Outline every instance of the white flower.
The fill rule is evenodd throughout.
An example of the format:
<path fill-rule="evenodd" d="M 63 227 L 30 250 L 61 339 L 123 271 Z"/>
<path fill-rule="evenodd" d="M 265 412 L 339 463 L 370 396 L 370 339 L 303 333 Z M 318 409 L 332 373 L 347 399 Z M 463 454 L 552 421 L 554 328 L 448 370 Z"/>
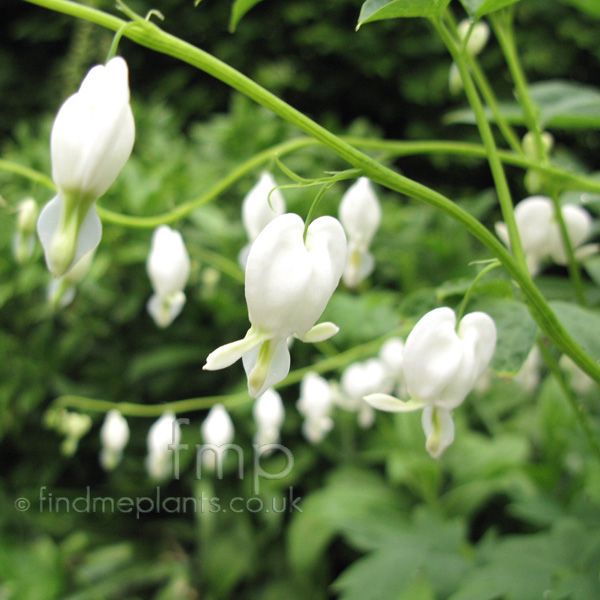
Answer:
<path fill-rule="evenodd" d="M 342 408 L 349 411 L 358 412 L 358 422 L 361 427 L 366 428 L 373 426 L 375 415 L 373 409 L 364 399 L 365 396 L 376 393 L 389 393 L 392 389 L 387 369 L 381 360 L 373 358 L 364 362 L 351 364 L 344 371 L 340 380 L 340 394 L 335 399 Z"/>
<path fill-rule="evenodd" d="M 165 327 L 171 324 L 181 311 L 186 299 L 183 290 L 190 275 L 190 259 L 183 240 L 181 234 L 166 225 L 160 225 L 153 233 L 150 252 L 147 261 L 147 271 L 155 293 L 149 300 L 147 304 L 147 310 L 159 327 Z"/>
<path fill-rule="evenodd" d="M 286 214 L 278 217 L 266 226 L 252 246 L 247 262 L 245 292 L 251 326 L 244 339 L 222 346 L 208 356 L 204 369 L 215 370 L 226 368 L 242 357 L 248 380 L 249 394 L 255 398 L 287 376 L 290 366 L 290 356 L 286 340 L 292 335 L 306 342 L 322 341 L 335 334 L 339 329 L 332 323 L 315 324 L 338 284 L 344 265 L 346 249 L 345 235 L 339 222 L 331 217 L 320 217 L 310 224 L 304 241 L 304 223 L 298 215 Z"/>
<path fill-rule="evenodd" d="M 242 204 L 242 219 L 250 243 L 244 247 L 240 253 L 239 258 L 240 265 L 245 268 L 250 248 L 252 244 L 266 225 L 276 217 L 285 213 L 286 209 L 285 199 L 280 191 L 275 189 L 278 185 L 270 173 L 264 172 L 256 183 L 244 198 Z"/>
<path fill-rule="evenodd" d="M 12 242 L 13 255 L 19 264 L 25 263 L 32 256 L 35 246 L 35 237 L 36 223 L 38 216 L 38 209 L 36 201 L 31 198 L 27 198 L 19 203 L 17 207 L 18 214 L 17 219 L 17 227 Z"/>
<path fill-rule="evenodd" d="M 216 404 L 210 410 L 207 416 L 201 426 L 201 432 L 205 447 L 202 452 L 202 460 L 207 468 L 214 470 L 218 459 L 220 460 L 227 446 L 233 441 L 235 433 L 233 423 L 225 407 L 221 404 Z"/>
<path fill-rule="evenodd" d="M 171 455 L 172 449 L 168 446 L 176 446 L 180 443 L 181 433 L 180 426 L 173 412 L 166 412 L 153 424 L 148 433 L 147 442 L 148 454 L 146 460 L 146 466 L 150 476 L 156 480 L 163 480 L 170 476 L 172 472 L 172 466 Z"/>
<path fill-rule="evenodd" d="M 304 436 L 312 443 L 317 445 L 333 427 L 334 423 L 331 417 L 333 406 L 331 389 L 329 384 L 324 378 L 320 377 L 317 373 L 309 372 L 302 379 L 300 385 L 300 397 L 297 403 L 297 407 L 300 413 L 304 416 L 305 420 L 302 429 Z"/>
<path fill-rule="evenodd" d="M 344 284 L 351 288 L 355 287 L 371 273 L 374 267 L 374 260 L 368 250 L 381 221 L 381 209 L 379 201 L 368 178 L 362 176 L 348 189 L 342 198 L 339 208 L 339 217 L 348 238 L 348 246 L 346 264 L 343 276 Z"/>
<path fill-rule="evenodd" d="M 515 208 L 515 218 L 518 231 L 531 274 L 537 274 L 543 261 L 550 259 L 561 265 L 567 264 L 567 258 L 562 239 L 559 226 L 555 218 L 554 206 L 551 199 L 543 196 L 532 196 L 521 201 Z M 561 210 L 568 234 L 576 256 L 582 258 L 597 248 L 593 245 L 580 247 L 591 233 L 592 219 L 587 211 L 577 205 L 564 205 Z M 509 247 L 509 235 L 505 223 L 500 222 L 495 225 L 497 236 Z"/>
<path fill-rule="evenodd" d="M 279 441 L 280 435 L 280 430 L 285 417 L 285 411 L 281 397 L 274 389 L 270 388 L 263 394 L 256 399 L 253 408 L 253 416 L 257 426 L 257 432 L 255 438 L 255 443 L 259 446 L 270 444 L 275 444 Z"/>
<path fill-rule="evenodd" d="M 122 458 L 123 451 L 129 440 L 130 434 L 129 428 L 126 420 L 123 416 L 116 408 L 107 413 L 100 431 L 100 435 L 102 446 L 100 457 L 100 463 L 105 470 L 112 470 L 119 464 Z"/>
<path fill-rule="evenodd" d="M 92 68 L 83 81 L 78 92 L 69 97 L 59 109 L 51 133 L 52 176 L 57 188 L 57 194 L 43 209 L 38 220 L 38 234 L 44 249 L 48 268 L 57 277 L 63 275 L 87 253 L 96 248 L 100 241 L 102 226 L 94 204 L 110 187 L 130 156 L 135 136 L 135 126 L 129 102 L 128 70 L 124 59 L 115 56 L 106 66 L 98 65 Z"/>
<path fill-rule="evenodd" d="M 454 439 L 454 427 L 451 411 L 462 403 L 488 365 L 494 353 L 497 337 L 494 321 L 487 314 L 480 312 L 470 313 L 463 318 L 456 329 L 456 316 L 452 308 L 442 307 L 427 313 L 416 325 L 408 337 L 405 346 L 403 370 L 408 393 L 411 398 L 407 403 L 385 394 L 373 394 L 364 398 L 376 409 L 393 412 L 407 412 L 423 408 L 423 425 L 427 438 L 427 450 L 434 458 L 438 458 Z"/>

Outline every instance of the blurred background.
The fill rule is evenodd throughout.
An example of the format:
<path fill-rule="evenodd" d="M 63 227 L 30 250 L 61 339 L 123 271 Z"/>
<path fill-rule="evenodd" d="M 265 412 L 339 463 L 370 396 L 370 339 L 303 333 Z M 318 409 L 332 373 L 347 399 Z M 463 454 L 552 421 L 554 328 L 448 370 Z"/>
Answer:
<path fill-rule="evenodd" d="M 449 599 L 467 574 L 477 584 L 479 542 L 513 534 L 531 534 L 517 557 L 584 533 L 579 524 L 599 522 L 593 510 L 559 538 L 549 528 L 572 501 L 589 484 L 600 498 L 600 480 L 587 477 L 585 447 L 553 382 L 539 383 L 537 404 L 528 402 L 531 393 L 511 381 L 495 381 L 482 411 L 467 408 L 457 425 L 463 436 L 442 466 L 426 456 L 418 415 L 378 415 L 374 428 L 361 430 L 354 414 L 338 411 L 334 429 L 323 443 L 313 447 L 301 434 L 297 384 L 281 390 L 287 412 L 281 440 L 294 454 L 294 470 L 284 481 L 265 481 L 263 497 L 300 497 L 303 511 L 205 514 L 152 512 L 136 514 L 38 510 L 40 487 L 59 497 L 154 497 L 157 487 L 145 471 L 146 435 L 154 418 L 128 417 L 132 437 L 121 465 L 108 474 L 99 465 L 101 413 L 89 412 L 93 425 L 70 457 L 61 450 L 63 438 L 47 424 L 46 408 L 62 394 L 150 405 L 189 398 L 244 392 L 246 384 L 241 365 L 209 374 L 201 369 L 210 350 L 243 336 L 248 325 L 242 282 L 213 255 L 225 257 L 233 267 L 247 239 L 240 219 L 241 200 L 260 175 L 260 169 L 178 224 L 193 261 L 184 312 L 168 329 L 157 329 L 144 308 L 152 290 L 144 267 L 153 229 L 129 229 L 107 223 L 93 263 L 68 307 L 52 306 L 47 297 L 50 280 L 39 243 L 27 263 L 17 264 L 12 252 L 16 204 L 30 196 L 42 207 L 53 195 L 41 185 L 0 168 L 0 465 L 0 600 L 248 598 Z M 466 104 L 463 95 L 452 96 L 447 85 L 451 59 L 425 20 L 384 21 L 356 29 L 360 0 L 264 0 L 247 13 L 234 33 L 229 32 L 230 1 L 132 0 L 129 6 L 141 14 L 156 8 L 166 17 L 161 27 L 232 65 L 337 134 L 405 140 L 479 140 L 474 126 L 446 116 Z M 137 133 L 133 156 L 100 205 L 131 215 L 155 215 L 197 197 L 255 153 L 300 134 L 297 130 L 200 71 L 122 39 L 118 52 L 127 59 Z M 296 344 L 292 368 L 301 368 L 386 334 L 442 302 L 456 304 L 472 271 L 467 263 L 490 256 L 457 225 L 429 208 L 378 187 L 385 217 L 372 248 L 377 268 L 357 292 L 341 286 L 325 314 L 342 328 L 328 346 Z M 0 41 L 0 157 L 50 175 L 49 135 L 55 113 L 93 65 L 104 61 L 112 40 L 112 32 L 23 2 L 12 2 L 3 14 Z M 582 1 L 522 0 L 515 15 L 523 65 L 531 82 L 557 78 L 595 86 L 600 65 L 599 11 Z M 480 160 L 435 156 L 388 160 L 404 174 L 448 195 L 490 226 L 500 218 L 488 169 Z M 230 469 L 222 481 L 197 481 L 191 452 L 185 456 L 182 478 L 159 485 L 163 496 L 186 497 L 209 492 L 224 499 L 251 496 L 250 484 Z M 598 168 L 600 133 L 593 128 L 553 130 L 558 154 L 583 170 Z M 347 166 L 327 151 L 312 147 L 284 158 L 285 164 L 307 178 Z M 512 86 L 497 43 L 492 38 L 480 59 L 501 101 L 512 101 Z M 237 443 L 249 448 L 255 431 L 249 399 L 231 408 Z M 305 216 L 313 197 L 310 189 L 284 190 L 289 210 Z M 346 185 L 338 184 L 323 199 L 319 214 L 335 214 Z M 205 412 L 193 412 L 182 439 L 194 448 Z M 526 197 L 522 171 L 508 170 L 515 198 Z M 549 294 L 566 294 L 558 271 L 542 282 Z M 117 14 L 113 1 L 89 0 L 85 4 Z M 575 598 L 592 600 L 594 589 L 587 578 Z M 280 185 L 290 182 L 275 165 L 267 165 Z M 16 498 L 31 501 L 30 511 L 17 511 Z M 273 456 L 268 470 L 280 471 L 281 456 Z M 533 599 L 512 589 L 506 599 Z M 567 564 L 552 554 L 544 564 Z M 457 17 L 464 15 L 458 2 L 452 2 Z M 511 571 L 499 558 L 498 571 Z M 326 375 L 339 380 L 341 369 Z"/>

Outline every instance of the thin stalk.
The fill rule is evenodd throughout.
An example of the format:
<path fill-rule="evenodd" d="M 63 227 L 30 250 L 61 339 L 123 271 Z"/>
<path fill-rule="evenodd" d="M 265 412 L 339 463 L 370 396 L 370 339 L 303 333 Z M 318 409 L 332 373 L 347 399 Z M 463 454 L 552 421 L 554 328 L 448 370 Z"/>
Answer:
<path fill-rule="evenodd" d="M 492 24 L 517 90 L 517 97 L 522 108 L 525 120 L 529 130 L 533 132 L 538 163 L 547 167 L 549 161 L 542 136 L 542 130 L 539 120 L 539 112 L 530 95 L 528 83 L 517 52 L 512 19 L 512 10 L 502 15 L 492 16 Z M 566 254 L 569 273 L 572 280 L 578 303 L 583 306 L 587 304 L 580 270 L 568 232 L 560 204 L 556 195 L 552 194 L 555 218 L 559 226 L 562 241 Z"/>
<path fill-rule="evenodd" d="M 388 188 L 424 202 L 441 211 L 463 226 L 498 258 L 520 286 L 534 318 L 546 334 L 587 373 L 600 383 L 600 367 L 575 341 L 564 328 L 532 281 L 526 267 L 518 236 L 513 251 L 521 258 L 515 259 L 491 232 L 476 219 L 449 199 L 423 185 L 409 179 L 384 166 L 338 137 L 228 65 L 198 48 L 163 31 L 155 25 L 145 21 L 124 30 L 124 36 L 141 45 L 178 59 L 211 75 L 265 107 L 321 142 L 356 168 L 363 170 L 366 176 Z M 125 24 L 122 20 L 98 10 L 80 5 L 66 0 L 24 0 L 30 3 L 86 20 L 115 31 Z M 466 82 L 479 103 L 479 114 L 485 116 L 475 88 L 463 62 Z M 492 161 L 498 161 L 495 170 L 503 174 L 498 152 L 491 136 L 493 146 Z M 511 206 L 508 214 L 516 231 Z M 490 136 L 491 132 L 486 120 L 486 126 Z"/>
<path fill-rule="evenodd" d="M 177 414 L 207 409 L 218 403 L 222 404 L 229 408 L 251 402 L 253 398 L 245 391 L 233 394 L 185 399 L 166 403 L 148 405 L 129 402 L 115 402 L 76 395 L 64 395 L 55 399 L 51 406 L 50 410 L 69 407 L 88 412 L 99 412 L 104 413 L 116 408 L 125 416 L 140 417 L 156 417 L 162 415 L 166 410 Z M 408 327 L 401 327 L 377 339 L 354 347 L 348 350 L 326 358 L 304 368 L 297 369 L 289 373 L 285 379 L 274 387 L 277 389 L 284 388 L 299 382 L 308 372 L 315 372 L 320 374 L 338 369 L 377 352 L 383 343 L 391 337 L 407 334 Z"/>
<path fill-rule="evenodd" d="M 485 114 L 484 108 L 469 71 L 467 59 L 455 40 L 444 24 L 438 20 L 432 20 L 433 25 L 445 44 L 459 70 L 464 85 L 465 93 L 474 112 L 481 137 L 488 156 L 488 160 L 496 188 L 503 217 L 508 231 L 511 249 L 517 263 L 524 271 L 528 275 L 527 263 L 521 242 L 515 218 L 512 200 L 504 171 L 489 123 Z"/>
<path fill-rule="evenodd" d="M 516 154 L 523 155 L 523 152 L 520 141 L 516 134 L 502 113 L 494 92 L 478 62 L 477 58 L 466 51 L 466 37 L 465 42 L 461 46 L 461 50 L 466 57 L 472 72 L 475 81 L 486 103 L 492 112 L 496 123 L 506 141 Z M 456 22 L 451 12 L 447 11 L 447 18 L 454 34 L 458 38 L 458 30 Z M 472 22 L 471 29 L 475 26 L 475 21 Z"/>

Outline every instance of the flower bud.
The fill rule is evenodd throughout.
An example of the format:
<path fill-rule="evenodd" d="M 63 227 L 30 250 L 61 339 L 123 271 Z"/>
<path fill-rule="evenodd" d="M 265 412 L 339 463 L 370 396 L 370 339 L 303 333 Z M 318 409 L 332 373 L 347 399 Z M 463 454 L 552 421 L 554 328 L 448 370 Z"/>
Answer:
<path fill-rule="evenodd" d="M 374 267 L 374 261 L 368 249 L 381 221 L 381 209 L 379 201 L 368 178 L 362 176 L 349 188 L 342 198 L 339 208 L 339 217 L 348 238 L 347 258 L 343 276 L 344 284 L 351 288 L 355 287 L 371 273 Z"/>
<path fill-rule="evenodd" d="M 180 441 L 181 435 L 180 426 L 173 412 L 166 412 L 151 426 L 147 438 L 148 454 L 146 460 L 146 466 L 151 478 L 155 480 L 163 480 L 170 476 L 172 472 L 172 466 L 171 455 L 172 449 L 168 446 L 178 446 Z"/>
<path fill-rule="evenodd" d="M 473 25 L 471 20 L 463 20 L 458 26 L 458 32 L 459 36 L 463 41 L 470 31 L 470 33 L 466 46 L 467 52 L 473 56 L 478 55 L 483 49 L 487 43 L 490 33 L 489 26 L 483 21 L 478 21 Z"/>
<path fill-rule="evenodd" d="M 255 442 L 258 446 L 269 444 L 276 444 L 279 440 L 281 427 L 285 417 L 285 411 L 281 397 L 274 389 L 270 388 L 265 393 L 258 397 L 253 406 L 253 416 L 257 426 L 257 432 L 255 438 Z"/>
<path fill-rule="evenodd" d="M 297 403 L 298 410 L 305 418 L 302 429 L 303 435 L 313 444 L 318 444 L 333 427 L 334 423 L 331 415 L 333 408 L 333 397 L 330 385 L 324 378 L 320 377 L 317 373 L 309 372 L 302 379 L 300 385 L 300 397 Z"/>
<path fill-rule="evenodd" d="M 19 203 L 17 207 L 17 226 L 16 231 L 13 237 L 13 254 L 16 260 L 20 264 L 24 263 L 32 256 L 35 246 L 35 237 L 36 223 L 38 216 L 38 210 L 37 203 L 31 198 L 27 198 Z"/>
<path fill-rule="evenodd" d="M 135 126 L 129 102 L 128 71 L 125 61 L 120 57 L 114 57 L 106 66 L 98 65 L 91 69 L 82 83 L 78 92 L 69 97 L 59 109 L 51 133 L 52 176 L 58 190 L 57 195 L 42 209 L 37 226 L 49 270 L 58 277 L 65 273 L 87 253 L 94 249 L 100 242 L 102 227 L 94 204 L 110 187 L 131 154 L 135 133 Z"/>
<path fill-rule="evenodd" d="M 252 246 L 247 262 L 245 292 L 251 326 L 244 339 L 222 346 L 210 354 L 203 369 L 212 370 L 223 369 L 242 357 L 247 376 L 250 396 L 256 397 L 283 379 L 289 371 L 290 361 L 287 340 L 291 335 L 308 342 L 322 341 L 334 335 L 338 329 L 331 323 L 315 324 L 338 284 L 345 263 L 346 239 L 340 223 L 332 217 L 321 217 L 310 224 L 304 241 L 304 223 L 298 215 L 286 214 L 278 217 L 266 226 Z"/>
<path fill-rule="evenodd" d="M 524 152 L 527 157 L 532 159 L 543 158 L 540 157 L 537 149 L 536 136 L 533 132 L 529 131 L 524 135 L 522 142 Z M 554 145 L 554 139 L 551 133 L 545 131 L 541 133 L 543 155 L 545 156 L 549 154 Z"/>
<path fill-rule="evenodd" d="M 405 412 L 424 408 L 423 425 L 427 438 L 427 451 L 437 459 L 454 439 L 454 428 L 451 412 L 463 402 L 487 367 L 494 353 L 497 337 L 494 321 L 487 314 L 480 312 L 469 313 L 461 320 L 456 330 L 456 315 L 450 308 L 442 307 L 427 313 L 415 326 L 406 340 L 403 369 L 407 389 L 410 399 L 407 403 L 385 394 L 372 394 L 365 398 L 374 408 L 392 412 Z"/>
<path fill-rule="evenodd" d="M 130 433 L 127 421 L 117 409 L 113 409 L 107 413 L 100 432 L 102 447 L 100 458 L 100 463 L 105 470 L 111 470 L 115 468 L 121 460 L 123 451 L 129 440 Z"/>
<path fill-rule="evenodd" d="M 370 394 L 391 392 L 392 388 L 388 374 L 384 364 L 381 360 L 374 358 L 361 363 L 353 363 L 344 370 L 340 382 L 340 394 L 337 400 L 341 407 L 348 411 L 358 412 L 359 423 L 364 429 L 372 426 L 375 416 L 373 409 L 363 398 Z"/>
<path fill-rule="evenodd" d="M 217 461 L 220 461 L 227 446 L 231 444 L 234 438 L 235 431 L 233 423 L 225 407 L 221 404 L 216 404 L 210 410 L 207 416 L 201 426 L 201 433 L 204 443 L 204 447 L 202 450 L 202 458 L 203 462 L 207 468 L 214 470 Z"/>
<path fill-rule="evenodd" d="M 148 302 L 147 309 L 157 325 L 161 327 L 166 327 L 179 315 L 185 303 L 185 295 L 183 291 L 190 274 L 190 259 L 181 235 L 164 224 L 155 230 L 152 237 L 151 248 L 147 261 L 147 271 L 155 293 Z"/>

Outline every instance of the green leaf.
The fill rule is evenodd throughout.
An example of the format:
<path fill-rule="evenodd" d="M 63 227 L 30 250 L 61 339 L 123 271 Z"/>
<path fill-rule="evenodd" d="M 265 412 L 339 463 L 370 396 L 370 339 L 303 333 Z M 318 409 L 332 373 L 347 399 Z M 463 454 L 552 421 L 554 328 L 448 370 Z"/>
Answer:
<path fill-rule="evenodd" d="M 600 92 L 597 88 L 561 80 L 551 80 L 530 85 L 530 92 L 533 100 L 539 109 L 541 123 L 544 127 L 568 129 L 591 128 L 600 129 Z M 525 124 L 521 107 L 516 103 L 501 103 L 500 111 L 511 124 Z M 445 123 L 464 123 L 475 124 L 475 119 L 473 113 L 470 109 L 462 109 L 446 114 Z M 488 111 L 488 119 L 493 120 L 493 115 Z"/>
<path fill-rule="evenodd" d="M 298 571 L 312 570 L 318 563 L 326 547 L 338 531 L 344 526 L 359 527 L 366 519 L 371 524 L 368 528 L 374 536 L 376 528 L 370 519 L 374 515 L 378 515 L 381 523 L 385 525 L 382 535 L 388 535 L 390 518 L 398 513 L 399 499 L 380 477 L 374 473 L 353 468 L 335 470 L 326 485 L 303 500 L 301 513 L 295 514 L 288 531 L 288 550 L 291 564 Z"/>
<path fill-rule="evenodd" d="M 434 592 L 433 597 L 445 598 L 457 587 L 467 568 L 467 561 L 460 549 L 464 543 L 465 529 L 464 522 L 459 519 L 444 521 L 438 516 L 423 510 L 417 510 L 413 521 L 401 527 L 391 526 L 389 538 L 377 549 L 352 564 L 333 584 L 334 589 L 340 593 L 340 600 L 398 600 L 398 598 L 424 598 L 431 597 L 430 590 Z M 409 591 L 419 590 L 420 595 L 409 596 Z"/>
<path fill-rule="evenodd" d="M 229 26 L 229 30 L 232 34 L 234 32 L 238 24 L 245 14 L 252 8 L 263 0 L 234 0 L 232 8 Z"/>
<path fill-rule="evenodd" d="M 490 367 L 498 374 L 515 374 L 523 364 L 534 344 L 537 331 L 537 326 L 524 303 L 513 300 L 501 299 L 488 299 L 475 302 L 472 310 L 482 311 L 488 314 L 494 319 L 498 334 L 498 340 L 496 348 Z"/>
<path fill-rule="evenodd" d="M 556 314 L 562 324 L 579 345 L 596 361 L 600 359 L 600 313 L 568 302 L 556 301 L 550 303 L 551 308 Z"/>
<path fill-rule="evenodd" d="M 410 17 L 419 17 L 436 18 L 440 16 L 448 4 L 450 0 L 366 0 L 362 6 L 358 22 L 357 29 L 365 23 L 382 20 Z"/>
<path fill-rule="evenodd" d="M 485 15 L 499 10 L 507 6 L 514 4 L 521 0 L 460 0 L 468 14 L 477 19 L 478 19 Z"/>

